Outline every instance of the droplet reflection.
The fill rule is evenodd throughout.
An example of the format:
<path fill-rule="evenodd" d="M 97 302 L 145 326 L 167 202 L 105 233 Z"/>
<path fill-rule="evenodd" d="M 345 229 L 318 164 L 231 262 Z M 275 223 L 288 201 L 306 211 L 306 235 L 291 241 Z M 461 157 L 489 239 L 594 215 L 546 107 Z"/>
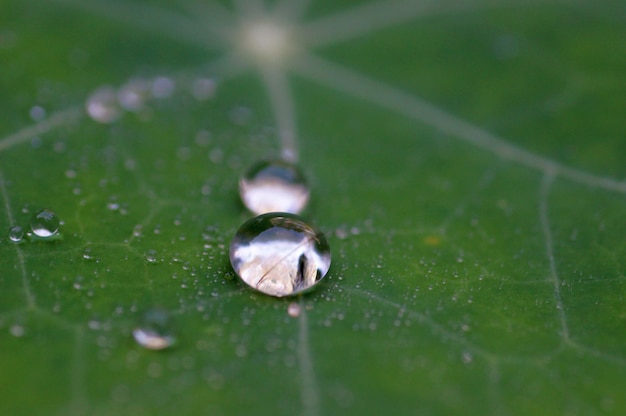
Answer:
<path fill-rule="evenodd" d="M 141 321 L 133 331 L 133 337 L 138 344 L 145 348 L 153 350 L 161 350 L 172 346 L 176 343 L 176 339 L 172 332 L 170 315 L 166 310 L 159 308 L 155 308 L 147 311 L 143 316 Z"/>
<path fill-rule="evenodd" d="M 31 229 L 34 235 L 41 238 L 49 238 L 57 234 L 59 229 L 60 223 L 59 219 L 55 213 L 47 209 L 42 210 L 37 212 L 32 216 L 31 223 Z"/>
<path fill-rule="evenodd" d="M 22 227 L 18 225 L 15 225 L 9 229 L 9 240 L 16 243 L 21 242 L 24 236 L 24 232 Z"/>
<path fill-rule="evenodd" d="M 294 214 L 300 213 L 308 202 L 310 193 L 303 176 L 296 166 L 284 161 L 263 161 L 256 164 L 241 178 L 239 185 L 239 192 L 244 205 L 252 212 L 257 215 L 270 212 L 286 212 Z"/>
<path fill-rule="evenodd" d="M 257 290 L 266 294 L 279 297 L 293 295 L 310 289 L 325 276 L 330 266 L 331 258 L 329 246 L 323 234 L 319 233 L 297 216 L 289 213 L 267 213 L 251 219 L 242 225 L 232 240 L 230 247 L 230 261 L 237 275 L 247 284 Z"/>

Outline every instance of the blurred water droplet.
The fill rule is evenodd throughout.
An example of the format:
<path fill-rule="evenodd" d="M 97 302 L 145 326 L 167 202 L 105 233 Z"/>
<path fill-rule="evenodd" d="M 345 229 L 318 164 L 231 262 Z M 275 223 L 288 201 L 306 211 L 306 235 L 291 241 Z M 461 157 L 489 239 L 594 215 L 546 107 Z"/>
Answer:
<path fill-rule="evenodd" d="M 175 82 L 170 78 L 163 76 L 159 76 L 152 80 L 151 90 L 152 94 L 155 98 L 160 99 L 166 98 L 172 95 L 174 91 L 175 87 Z"/>
<path fill-rule="evenodd" d="M 289 316 L 293 317 L 297 317 L 300 315 L 301 311 L 301 307 L 298 303 L 294 302 L 293 302 L 289 304 L 287 310 Z"/>
<path fill-rule="evenodd" d="M 9 229 L 9 240 L 13 242 L 21 242 L 24 236 L 24 231 L 22 227 L 18 225 L 15 225 Z"/>
<path fill-rule="evenodd" d="M 145 259 L 150 263 L 156 263 L 158 260 L 157 252 L 154 250 L 148 250 L 145 254 Z"/>
<path fill-rule="evenodd" d="M 286 212 L 296 214 L 302 211 L 308 202 L 309 198 L 309 190 L 305 183 L 304 178 L 296 166 L 284 161 L 263 161 L 254 165 L 241 179 L 239 183 L 240 196 L 244 204 L 249 210 L 258 215 L 269 212 Z"/>
<path fill-rule="evenodd" d="M 105 86 L 98 89 L 88 97 L 85 105 L 88 115 L 95 121 L 101 123 L 114 123 L 121 115 L 121 110 L 118 106 L 117 99 L 117 94 L 115 89 L 109 86 Z"/>
<path fill-rule="evenodd" d="M 30 226 L 32 231 L 37 237 L 44 238 L 49 238 L 53 236 L 58 233 L 59 228 L 60 224 L 60 220 L 55 213 L 47 209 L 44 209 L 40 211 L 35 213 L 32 217 Z"/>
<path fill-rule="evenodd" d="M 82 256 L 82 258 L 86 260 L 93 260 L 94 258 L 92 252 L 93 251 L 89 248 L 87 248 L 83 251 Z"/>
<path fill-rule="evenodd" d="M 21 337 L 25 335 L 25 328 L 21 325 L 17 324 L 13 324 L 9 329 L 11 334 L 12 335 L 16 337 Z"/>
<path fill-rule="evenodd" d="M 172 331 L 171 324 L 171 319 L 169 314 L 166 310 L 159 308 L 155 308 L 146 312 L 143 316 L 137 327 L 133 331 L 133 336 L 138 344 L 145 348 L 153 350 L 161 350 L 172 346 L 176 343 L 176 339 Z"/>
<path fill-rule="evenodd" d="M 46 117 L 46 113 L 45 109 L 40 106 L 34 106 L 30 109 L 29 114 L 30 116 L 33 121 L 41 121 Z"/>
<path fill-rule="evenodd" d="M 278 297 L 296 294 L 311 288 L 325 276 L 330 266 L 331 261 L 330 248 L 323 234 L 319 233 L 297 216 L 286 213 L 267 213 L 254 218 L 243 224 L 236 233 L 230 245 L 230 259 L 233 269 L 242 280 L 251 287 L 263 293 Z"/>
<path fill-rule="evenodd" d="M 117 98 L 121 107 L 128 111 L 135 112 L 144 109 L 145 105 L 145 101 L 149 98 L 150 90 L 149 84 L 146 80 L 138 78 L 139 79 L 132 79 L 120 88 L 117 93 Z"/>
<path fill-rule="evenodd" d="M 241 125 L 245 125 L 249 123 L 252 118 L 252 112 L 249 108 L 240 106 L 233 108 L 230 112 L 230 119 L 234 124 Z"/>
<path fill-rule="evenodd" d="M 194 98 L 200 101 L 203 101 L 214 97 L 216 88 L 216 84 L 214 80 L 207 78 L 198 78 L 193 82 L 192 89 L 192 94 Z"/>

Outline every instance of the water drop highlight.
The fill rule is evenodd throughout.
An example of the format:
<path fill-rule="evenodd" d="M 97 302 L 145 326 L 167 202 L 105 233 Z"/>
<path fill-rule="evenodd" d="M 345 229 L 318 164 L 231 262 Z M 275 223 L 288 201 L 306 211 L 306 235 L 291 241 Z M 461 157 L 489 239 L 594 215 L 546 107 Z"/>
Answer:
<path fill-rule="evenodd" d="M 60 221 L 57 215 L 53 212 L 47 209 L 43 209 L 43 210 L 36 212 L 32 217 L 30 226 L 32 231 L 35 236 L 46 239 L 52 237 L 58 233 L 60 225 Z"/>
<path fill-rule="evenodd" d="M 101 123 L 112 123 L 118 120 L 122 112 L 118 105 L 117 98 L 117 92 L 113 87 L 105 86 L 98 89 L 92 94 L 90 95 L 85 104 L 88 115 L 95 121 Z"/>
<path fill-rule="evenodd" d="M 230 262 L 237 275 L 248 285 L 259 292 L 278 297 L 294 295 L 310 289 L 318 283 L 326 274 L 330 266 L 331 260 L 330 248 L 323 234 L 317 231 L 297 216 L 289 213 L 268 213 L 250 219 L 239 228 L 230 245 Z"/>
<path fill-rule="evenodd" d="M 9 240 L 13 242 L 17 243 L 21 242 L 24 236 L 24 231 L 22 227 L 18 225 L 15 225 L 9 229 Z"/>
<path fill-rule="evenodd" d="M 153 350 L 160 350 L 168 348 L 172 346 L 176 343 L 176 339 L 173 333 L 171 325 L 171 319 L 169 314 L 166 310 L 159 308 L 155 308 L 146 312 L 143 316 L 140 323 L 133 331 L 133 336 L 136 342 L 142 347 Z"/>
<path fill-rule="evenodd" d="M 308 202 L 310 193 L 303 176 L 296 166 L 284 161 L 279 160 L 275 161 L 263 161 L 256 164 L 242 177 L 239 183 L 239 190 L 242 201 L 247 208 L 256 215 L 271 212 L 285 212 L 297 214 L 303 210 Z"/>

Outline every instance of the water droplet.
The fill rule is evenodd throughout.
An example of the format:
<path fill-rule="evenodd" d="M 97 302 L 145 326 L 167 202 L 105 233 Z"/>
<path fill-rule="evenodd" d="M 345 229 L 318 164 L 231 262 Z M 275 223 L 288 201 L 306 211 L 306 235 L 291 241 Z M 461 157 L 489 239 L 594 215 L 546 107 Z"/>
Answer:
<path fill-rule="evenodd" d="M 117 98 L 121 107 L 128 111 L 136 112 L 144 109 L 145 101 L 149 98 L 150 90 L 150 85 L 145 79 L 133 79 L 121 87 L 117 93 Z"/>
<path fill-rule="evenodd" d="M 325 276 L 330 266 L 331 258 L 329 246 L 323 234 L 319 233 L 297 216 L 289 213 L 267 213 L 249 220 L 239 228 L 230 245 L 230 261 L 237 275 L 247 284 L 260 292 L 279 297 L 293 295 L 311 288 Z"/>
<path fill-rule="evenodd" d="M 148 250 L 145 254 L 145 259 L 150 263 L 156 263 L 158 260 L 157 252 L 154 250 Z"/>
<path fill-rule="evenodd" d="M 31 229 L 34 234 L 38 237 L 43 238 L 48 238 L 54 236 L 58 232 L 60 224 L 60 220 L 55 213 L 47 209 L 43 209 L 32 216 L 31 223 Z"/>
<path fill-rule="evenodd" d="M 138 344 L 145 348 L 153 350 L 161 350 L 173 346 L 176 341 L 171 329 L 170 315 L 166 310 L 159 308 L 155 308 L 148 311 L 144 314 L 140 323 L 133 331 L 133 336 Z"/>
<path fill-rule="evenodd" d="M 15 337 L 21 337 L 25 335 L 25 330 L 23 326 L 18 324 L 15 324 L 10 327 L 10 333 Z"/>
<path fill-rule="evenodd" d="M 215 81 L 211 79 L 207 78 L 197 78 L 193 83 L 191 90 L 192 90 L 192 94 L 196 100 L 201 101 L 206 100 L 211 98 L 215 95 L 216 85 Z"/>
<path fill-rule="evenodd" d="M 175 87 L 175 82 L 170 78 L 163 76 L 159 76 L 152 80 L 151 92 L 154 97 L 158 99 L 162 99 L 171 96 L 174 91 Z"/>
<path fill-rule="evenodd" d="M 294 318 L 299 316 L 301 312 L 301 307 L 298 303 L 294 302 L 293 302 L 288 305 L 287 311 L 289 316 L 294 317 Z"/>
<path fill-rule="evenodd" d="M 24 231 L 22 227 L 18 225 L 14 226 L 9 229 L 9 240 L 16 243 L 22 241 L 22 240 L 24 236 Z"/>
<path fill-rule="evenodd" d="M 303 210 L 309 199 L 309 190 L 300 171 L 293 165 L 284 161 L 264 161 L 254 165 L 239 182 L 239 190 L 242 201 L 249 210 L 256 214 L 271 212 L 286 212 L 296 214 Z"/>
<path fill-rule="evenodd" d="M 86 102 L 86 110 L 90 117 L 95 121 L 101 123 L 113 123 L 120 117 L 121 111 L 117 103 L 117 97 L 116 90 L 109 86 L 105 86 L 98 89 L 92 94 L 89 97 Z"/>
<path fill-rule="evenodd" d="M 32 120 L 37 121 L 42 121 L 46 116 L 46 112 L 44 108 L 40 106 L 34 106 L 30 109 L 29 114 Z"/>
<path fill-rule="evenodd" d="M 230 112 L 230 120 L 235 124 L 242 126 L 248 124 L 252 118 L 252 112 L 249 108 L 240 106 L 233 108 Z"/>

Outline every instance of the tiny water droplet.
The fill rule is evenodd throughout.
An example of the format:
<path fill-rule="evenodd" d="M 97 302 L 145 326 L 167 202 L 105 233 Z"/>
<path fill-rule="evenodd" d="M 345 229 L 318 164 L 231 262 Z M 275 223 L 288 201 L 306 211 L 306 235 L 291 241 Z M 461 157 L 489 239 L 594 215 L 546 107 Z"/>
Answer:
<path fill-rule="evenodd" d="M 239 228 L 230 245 L 230 262 L 237 275 L 247 284 L 257 290 L 266 294 L 279 297 L 293 295 L 310 289 L 325 276 L 330 266 L 331 260 L 330 248 L 323 234 L 315 230 L 296 215 L 285 213 L 267 213 L 249 220 Z"/>
<path fill-rule="evenodd" d="M 302 211 L 308 202 L 309 198 L 309 190 L 302 175 L 296 166 L 284 161 L 263 161 L 256 164 L 242 177 L 239 183 L 239 192 L 244 205 L 252 212 L 258 215 L 269 212 L 285 212 L 296 214 Z"/>
<path fill-rule="evenodd" d="M 211 98 L 215 95 L 216 85 L 215 81 L 209 78 L 197 78 L 193 83 L 191 90 L 192 90 L 192 94 L 197 101 L 203 101 Z"/>
<path fill-rule="evenodd" d="M 235 124 L 243 126 L 249 123 L 252 118 L 252 112 L 249 108 L 240 106 L 233 108 L 230 112 L 230 120 Z"/>
<path fill-rule="evenodd" d="M 294 302 L 293 302 L 288 305 L 287 311 L 289 316 L 294 317 L 294 318 L 299 316 L 301 312 L 301 307 L 298 303 Z"/>
<path fill-rule="evenodd" d="M 9 229 L 9 240 L 13 242 L 21 242 L 24 236 L 24 231 L 22 227 L 18 225 L 15 225 Z"/>
<path fill-rule="evenodd" d="M 174 91 L 175 87 L 175 82 L 170 77 L 160 76 L 153 79 L 151 87 L 151 92 L 154 97 L 158 99 L 162 99 L 171 96 Z"/>
<path fill-rule="evenodd" d="M 146 312 L 143 316 L 137 327 L 133 331 L 133 336 L 138 344 L 145 348 L 153 350 L 161 350 L 172 346 L 176 343 L 176 339 L 172 332 L 170 315 L 166 310 L 159 308 L 155 308 Z"/>
<path fill-rule="evenodd" d="M 43 210 L 36 212 L 32 217 L 30 226 L 32 231 L 37 237 L 44 238 L 48 238 L 53 236 L 57 234 L 59 229 L 60 223 L 59 219 L 55 213 L 47 209 L 43 209 Z"/>
<path fill-rule="evenodd" d="M 121 87 L 117 93 L 117 98 L 121 107 L 128 111 L 135 112 L 144 109 L 145 103 L 149 97 L 150 91 L 150 85 L 146 80 L 137 78 L 139 79 L 132 79 Z"/>
<path fill-rule="evenodd" d="M 34 106 L 30 109 L 29 114 L 32 120 L 37 121 L 42 121 L 46 116 L 46 112 L 44 108 L 40 106 Z"/>
<path fill-rule="evenodd" d="M 90 248 L 86 248 L 83 252 L 82 254 L 82 258 L 86 260 L 93 260 L 94 258 L 92 251 Z"/>
<path fill-rule="evenodd" d="M 25 329 L 22 325 L 16 324 L 15 324 L 10 327 L 10 333 L 15 337 L 21 337 L 25 335 Z"/>
<path fill-rule="evenodd" d="M 158 260 L 157 252 L 154 250 L 148 250 L 145 254 L 145 259 L 150 263 L 156 263 Z"/>
<path fill-rule="evenodd" d="M 95 121 L 101 123 L 114 123 L 121 115 L 121 109 L 118 107 L 116 90 L 113 87 L 105 86 L 98 89 L 88 97 L 85 105 L 88 115 Z"/>

